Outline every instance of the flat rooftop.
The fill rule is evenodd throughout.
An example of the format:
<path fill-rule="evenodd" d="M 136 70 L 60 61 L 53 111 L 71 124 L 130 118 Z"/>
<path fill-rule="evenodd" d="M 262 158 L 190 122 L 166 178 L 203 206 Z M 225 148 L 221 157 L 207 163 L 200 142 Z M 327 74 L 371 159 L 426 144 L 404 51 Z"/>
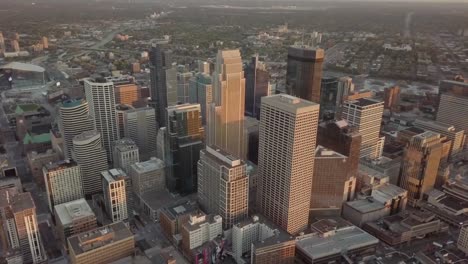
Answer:
<path fill-rule="evenodd" d="M 348 157 L 332 150 L 326 148 L 320 145 L 318 145 L 315 152 L 315 158 L 336 158 L 347 159 Z"/>
<path fill-rule="evenodd" d="M 372 199 L 373 198 L 370 198 L 366 199 L 358 200 L 347 202 L 346 204 L 350 207 L 362 213 L 368 213 L 384 209 L 385 206 L 381 203 Z"/>
<path fill-rule="evenodd" d="M 109 183 L 115 181 L 128 179 L 129 177 L 122 169 L 118 168 L 115 168 L 101 172 L 102 177 Z"/>
<path fill-rule="evenodd" d="M 346 227 L 352 226 L 354 225 L 340 217 L 335 217 L 337 218 L 331 218 L 321 219 L 311 224 L 311 228 L 312 232 L 317 232 L 320 234 L 324 234 L 329 232 L 332 231 Z"/>
<path fill-rule="evenodd" d="M 82 218 L 89 217 L 95 217 L 95 215 L 91 208 L 87 202 L 84 198 L 76 200 L 54 206 L 56 214 L 63 226 L 71 224 L 75 220 Z"/>
<path fill-rule="evenodd" d="M 142 162 L 138 162 L 134 164 L 131 165 L 131 169 L 132 168 L 139 173 L 144 173 L 157 170 L 163 169 L 165 166 L 164 162 L 161 160 L 154 157 L 153 156 L 150 160 Z"/>
<path fill-rule="evenodd" d="M 363 107 L 374 105 L 383 105 L 383 102 L 376 100 L 368 98 L 360 98 L 355 100 L 349 101 L 347 103 Z"/>
<path fill-rule="evenodd" d="M 44 165 L 45 169 L 49 172 L 51 172 L 65 169 L 74 167 L 78 165 L 74 160 L 60 160 L 62 161 L 58 161 Z"/>
<path fill-rule="evenodd" d="M 299 238 L 296 242 L 296 248 L 314 260 L 333 255 L 341 254 L 342 252 L 349 251 L 363 247 L 375 245 L 379 243 L 378 239 L 367 233 L 359 228 L 354 226 L 351 226 L 336 230 L 335 234 L 325 237 L 317 235 L 308 236 L 304 236 L 304 238 Z"/>
<path fill-rule="evenodd" d="M 200 211 L 200 210 L 196 202 L 191 202 L 191 201 L 187 199 L 183 199 L 172 204 L 172 205 L 161 208 L 161 209 L 170 219 L 175 220 L 178 216 L 183 215 L 189 214 L 195 212 Z"/>
<path fill-rule="evenodd" d="M 266 97 L 262 97 L 261 101 L 263 105 L 269 105 L 273 107 L 289 113 L 296 114 L 314 111 L 319 111 L 319 104 L 314 103 L 300 98 L 285 94 L 277 94 L 279 95 L 274 95 Z"/>

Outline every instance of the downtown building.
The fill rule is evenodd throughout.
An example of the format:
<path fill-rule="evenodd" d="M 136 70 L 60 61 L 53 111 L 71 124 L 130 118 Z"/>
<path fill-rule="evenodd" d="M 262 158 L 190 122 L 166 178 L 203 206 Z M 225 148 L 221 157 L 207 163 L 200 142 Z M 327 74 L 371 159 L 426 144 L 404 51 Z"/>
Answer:
<path fill-rule="evenodd" d="M 178 72 L 177 75 L 177 95 L 178 99 L 177 100 L 178 104 L 182 104 L 189 103 L 190 91 L 190 80 L 192 79 L 193 75 L 191 72 L 187 72 L 183 71 L 184 72 Z"/>
<path fill-rule="evenodd" d="M 249 181 L 246 171 L 246 164 L 238 158 L 222 150 L 208 145 L 204 150 L 200 151 L 200 159 L 198 162 L 198 200 L 203 210 L 211 214 L 221 215 L 223 222 L 224 229 L 229 229 L 235 224 L 245 219 L 248 214 L 248 203 Z"/>
<path fill-rule="evenodd" d="M 245 115 L 253 117 L 259 119 L 260 115 L 261 99 L 264 96 L 269 96 L 271 89 L 269 72 L 268 72 L 264 63 L 259 60 L 258 54 L 254 55 L 249 64 L 245 68 L 245 78 L 246 82 L 245 93 Z"/>
<path fill-rule="evenodd" d="M 463 130 L 468 134 L 468 119 L 466 118 L 466 114 L 468 111 L 468 95 L 460 95 L 456 94 L 446 93 L 441 95 L 436 121 L 447 124 L 452 125 L 457 129 Z"/>
<path fill-rule="evenodd" d="M 259 211 L 274 223 L 291 234 L 296 234 L 306 229 L 309 219 L 310 195 L 304 195 L 311 193 L 314 168 L 314 159 L 319 111 L 319 105 L 290 95 L 277 95 L 262 98 L 262 104 L 260 121 L 258 180 L 258 196 L 257 200 Z"/>
<path fill-rule="evenodd" d="M 136 163 L 140 161 L 139 155 L 139 151 L 138 147 L 132 139 L 126 138 L 122 138 L 122 139 L 115 141 L 113 145 L 113 162 L 114 168 L 122 168 L 125 172 L 129 173 L 130 167 L 131 165 Z"/>
<path fill-rule="evenodd" d="M 189 82 L 190 87 L 189 90 L 189 103 L 194 104 L 200 104 L 201 110 L 202 119 L 202 123 L 205 127 L 208 113 L 208 108 L 213 100 L 213 92 L 212 79 L 210 75 L 206 73 L 199 73 L 194 75 Z"/>
<path fill-rule="evenodd" d="M 115 223 L 121 221 L 127 220 L 132 214 L 133 207 L 132 186 L 130 178 L 122 169 L 112 169 L 101 172 L 105 206 L 106 212 L 110 219 Z"/>
<path fill-rule="evenodd" d="M 118 136 L 117 122 L 115 108 L 115 98 L 114 83 L 102 78 L 98 78 L 96 79 L 86 79 L 84 82 L 86 98 L 89 104 L 90 112 L 94 120 L 95 128 L 101 135 L 101 140 L 107 155 L 107 160 L 112 161 L 112 143 L 118 139 L 119 135 Z"/>

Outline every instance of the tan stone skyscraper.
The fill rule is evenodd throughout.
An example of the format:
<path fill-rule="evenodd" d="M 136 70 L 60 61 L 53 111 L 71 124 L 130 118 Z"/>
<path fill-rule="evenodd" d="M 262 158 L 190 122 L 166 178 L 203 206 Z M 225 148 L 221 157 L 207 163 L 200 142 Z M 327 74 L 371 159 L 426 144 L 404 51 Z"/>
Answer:
<path fill-rule="evenodd" d="M 215 71 L 213 75 L 213 94 L 214 92 L 213 102 L 209 108 L 207 121 L 208 129 L 208 134 L 207 145 L 215 145 L 227 152 L 240 158 L 245 158 L 244 129 L 245 93 L 245 81 L 240 50 L 219 50 L 217 57 Z"/>
<path fill-rule="evenodd" d="M 258 205 L 261 213 L 291 234 L 296 234 L 307 227 L 309 215 L 310 197 L 314 166 L 314 160 L 319 111 L 319 104 L 288 95 L 275 95 L 262 98 L 260 121 L 258 181 Z"/>

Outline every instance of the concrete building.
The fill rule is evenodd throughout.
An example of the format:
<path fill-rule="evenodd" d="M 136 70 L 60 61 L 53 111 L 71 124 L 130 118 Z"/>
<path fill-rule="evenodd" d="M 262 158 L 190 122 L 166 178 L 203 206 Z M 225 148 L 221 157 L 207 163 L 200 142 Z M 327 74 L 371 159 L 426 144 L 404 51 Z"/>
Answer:
<path fill-rule="evenodd" d="M 0 174 L 0 190 L 11 188 L 14 188 L 18 190 L 23 190 L 22 183 L 17 171 L 16 167 L 10 167 L 8 168 L 4 167 L 3 169 L 2 167 L 2 172 Z"/>
<path fill-rule="evenodd" d="M 89 110 L 94 120 L 95 128 L 101 135 L 101 139 L 109 161 L 112 161 L 112 143 L 119 138 L 117 126 L 117 122 L 115 108 L 115 92 L 114 84 L 112 81 L 108 81 L 102 78 L 95 79 L 85 79 L 84 83 L 86 98 L 89 104 Z"/>
<path fill-rule="evenodd" d="M 393 111 L 398 110 L 398 108 L 400 101 L 400 92 L 401 90 L 399 86 L 394 86 L 392 87 L 388 87 L 384 89 L 384 108 Z"/>
<path fill-rule="evenodd" d="M 383 156 L 378 159 L 373 160 L 366 158 L 360 160 L 359 165 L 359 170 L 364 170 L 371 169 L 381 174 L 389 177 L 389 183 L 396 185 L 398 184 L 398 182 L 401 166 L 401 162 L 402 158 L 400 157 L 392 159 Z"/>
<path fill-rule="evenodd" d="M 461 228 L 459 236 L 457 241 L 457 245 L 458 249 L 464 252 L 466 256 L 467 253 L 468 255 L 468 226 L 467 228 L 466 226 Z"/>
<path fill-rule="evenodd" d="M 177 75 L 177 89 L 178 103 L 182 104 L 189 103 L 190 91 L 190 81 L 193 76 L 194 75 L 190 72 L 178 72 Z"/>
<path fill-rule="evenodd" d="M 94 194 L 102 192 L 101 172 L 107 170 L 108 166 L 107 163 L 106 152 L 102 145 L 101 134 L 96 131 L 88 131 L 73 137 L 73 145 L 75 160 L 81 168 L 82 176 L 83 190 L 86 197 L 90 197 Z"/>
<path fill-rule="evenodd" d="M 189 82 L 190 83 L 189 94 L 189 103 L 194 104 L 200 104 L 201 110 L 202 119 L 202 123 L 205 127 L 206 121 L 208 114 L 208 109 L 210 105 L 213 101 L 213 92 L 212 79 L 210 75 L 206 73 L 200 73 L 193 76 Z"/>
<path fill-rule="evenodd" d="M 464 147 L 466 138 L 464 130 L 456 128 L 452 125 L 430 120 L 416 119 L 413 124 L 415 127 L 435 132 L 435 133 L 439 133 L 444 136 L 451 140 L 450 156 L 454 156 L 462 151 Z"/>
<path fill-rule="evenodd" d="M 383 112 L 383 102 L 376 101 L 372 99 L 362 98 L 351 101 L 347 101 L 343 104 L 341 117 L 347 121 L 350 126 L 354 126 L 361 135 L 362 138 L 360 156 L 361 158 L 368 157 L 373 159 L 375 158 L 379 158 L 382 154 L 384 139 L 380 137 L 380 130 Z"/>
<path fill-rule="evenodd" d="M 134 254 L 134 235 L 123 222 L 116 223 L 88 231 L 68 238 L 68 245 L 70 256 L 71 264 L 105 263 L 109 263 Z"/>
<path fill-rule="evenodd" d="M 105 206 L 106 212 L 109 217 L 113 223 L 126 220 L 132 215 L 133 206 L 132 187 L 131 181 L 129 176 L 121 169 L 117 168 L 101 172 Z"/>
<path fill-rule="evenodd" d="M 133 140 L 138 147 L 141 159 L 146 160 L 156 155 L 156 149 L 157 131 L 155 119 L 155 112 L 153 108 L 147 107 L 143 107 L 145 108 L 130 109 L 123 111 L 122 120 L 123 124 L 124 136 Z"/>
<path fill-rule="evenodd" d="M 319 105 L 290 95 L 276 95 L 262 98 L 262 104 L 260 122 L 258 181 L 258 195 L 257 201 L 260 213 L 291 234 L 299 233 L 307 227 L 309 216 L 308 212 L 310 207 L 310 196 L 304 195 L 306 193 L 311 193 L 312 185 L 317 129 L 319 112 Z"/>
<path fill-rule="evenodd" d="M 96 216 L 84 198 L 57 205 L 54 208 L 54 213 L 56 221 L 56 230 L 58 234 L 60 241 L 67 247 L 67 239 L 71 236 L 79 234 L 97 228 L 97 223 Z"/>
<path fill-rule="evenodd" d="M 132 182 L 133 190 L 135 194 L 139 197 L 147 192 L 164 190 L 166 187 L 165 171 L 165 167 L 164 162 L 159 159 L 153 157 L 150 160 L 133 164 L 130 167 L 130 175 Z"/>
<path fill-rule="evenodd" d="M 37 222 L 36 208 L 30 192 L 20 193 L 15 189 L 4 189 L 0 191 L 0 207 L 2 224 L 4 227 L 5 236 L 7 237 L 8 245 L 11 249 L 19 251 L 25 263 L 42 263 L 46 261 L 47 257 L 40 234 Z"/>
<path fill-rule="evenodd" d="M 189 215 L 189 220 L 182 225 L 181 234 L 182 238 L 181 245 L 182 249 L 187 256 L 191 257 L 192 255 L 191 251 L 201 246 L 205 243 L 210 241 L 223 234 L 222 221 L 221 216 L 217 215 L 207 215 L 202 212 L 194 213 Z"/>
<path fill-rule="evenodd" d="M 294 249 L 291 254 L 289 250 L 293 238 L 288 234 L 260 215 L 254 215 L 251 219 L 247 219 L 237 224 L 232 227 L 232 246 L 233 256 L 237 263 L 241 264 L 246 263 L 252 263 L 248 258 L 244 258 L 245 254 L 250 252 L 250 255 L 256 255 L 257 258 L 255 263 L 261 263 L 260 258 L 265 259 L 267 254 L 260 254 L 263 252 L 272 251 L 273 246 L 277 251 L 270 256 L 271 263 L 293 263 L 294 257 Z M 253 245 L 257 245 L 255 246 L 256 251 L 252 252 Z M 277 245 L 273 245 L 276 241 Z"/>
<path fill-rule="evenodd" d="M 338 79 L 338 83 L 335 108 L 334 114 L 335 112 L 335 119 L 337 119 L 341 118 L 342 108 L 341 108 L 343 103 L 347 100 L 348 96 L 354 93 L 354 85 L 352 79 L 352 78 L 345 76 L 347 77 L 342 77 Z"/>
<path fill-rule="evenodd" d="M 286 77 L 286 90 L 287 94 L 294 96 L 319 104 L 321 96 L 320 93 L 321 89 L 322 71 L 322 65 L 325 55 L 324 49 L 315 48 L 308 46 L 292 46 L 288 48 L 287 72 Z"/>
<path fill-rule="evenodd" d="M 139 155 L 139 151 L 138 147 L 132 139 L 126 138 L 122 138 L 122 139 L 115 141 L 113 145 L 113 162 L 114 168 L 119 168 L 123 169 L 127 173 L 129 173 L 131 165 L 136 163 L 140 161 Z"/>
<path fill-rule="evenodd" d="M 348 201 L 354 198 L 354 194 L 356 185 L 356 177 L 350 178 L 348 176 L 348 157 L 341 154 L 325 148 L 319 145 L 316 149 L 315 154 L 314 167 L 310 206 L 310 210 L 311 216 L 328 215 L 333 215 L 337 216 L 341 215 L 341 208 L 344 202 Z"/>
<path fill-rule="evenodd" d="M 439 91 L 438 95 L 439 99 L 437 103 L 439 104 L 442 96 L 444 94 L 448 94 L 456 96 L 454 97 L 459 97 L 468 96 L 468 83 L 463 80 L 459 80 L 455 79 L 456 80 L 441 80 L 439 83 Z"/>
<path fill-rule="evenodd" d="M 413 136 L 410 141 L 405 150 L 401 166 L 401 171 L 398 185 L 408 191 L 408 203 L 412 206 L 417 206 L 417 204 L 422 198 L 423 194 L 433 188 L 436 181 L 439 166 L 442 154 L 442 146 L 440 134 L 431 131 L 427 131 L 420 134 Z"/>
<path fill-rule="evenodd" d="M 457 129 L 465 130 L 465 133 L 468 133 L 468 120 L 465 115 L 468 110 L 468 96 L 465 96 L 446 93 L 448 94 L 442 94 L 441 97 L 438 111 L 436 120 L 439 122 L 452 125 Z"/>
<path fill-rule="evenodd" d="M 46 189 L 48 203 L 50 212 L 54 213 L 54 207 L 57 205 L 79 199 L 84 198 L 84 194 L 82 184 L 81 168 L 74 160 L 65 160 L 47 164 L 43 168 L 43 172 Z"/>
<path fill-rule="evenodd" d="M 44 180 L 43 173 L 42 169 L 44 165 L 58 161 L 59 161 L 59 157 L 58 153 L 57 153 L 51 149 L 49 149 L 44 152 L 40 153 L 34 151 L 30 152 L 27 153 L 27 158 L 28 166 L 33 177 L 36 181 L 38 184 L 43 185 L 44 184 Z"/>
<path fill-rule="evenodd" d="M 159 212 L 159 219 L 162 231 L 165 236 L 171 241 L 177 244 L 180 243 L 181 237 L 177 236 L 182 232 L 182 225 L 187 222 L 188 222 L 192 213 L 198 213 L 200 210 L 195 202 L 191 202 L 185 199 L 172 205 L 163 207 Z"/>
<path fill-rule="evenodd" d="M 253 117 L 259 119 L 260 117 L 261 98 L 264 96 L 269 96 L 271 89 L 269 72 L 268 72 L 264 63 L 259 60 L 258 53 L 251 58 L 250 63 L 246 65 L 245 70 L 245 78 L 246 82 L 245 93 L 245 115 Z"/>
<path fill-rule="evenodd" d="M 168 138 L 168 143 L 167 147 L 168 159 L 166 163 L 169 168 L 167 179 L 167 184 L 169 191 L 173 192 L 188 193 L 196 192 L 197 188 L 197 165 L 200 155 L 200 151 L 204 146 L 204 130 L 202 123 L 201 108 L 199 104 L 183 104 L 172 106 L 167 108 L 168 117 L 167 118 L 168 124 L 167 128 Z"/>
<path fill-rule="evenodd" d="M 248 213 L 248 178 L 246 172 L 246 164 L 235 156 L 230 155 L 222 150 L 208 146 L 200 152 L 200 159 L 198 163 L 198 199 L 203 209 L 210 214 L 216 214 L 221 216 L 223 220 L 223 228 L 228 229 L 235 224 L 245 219 Z"/>
<path fill-rule="evenodd" d="M 245 93 L 245 82 L 244 73 L 242 67 L 242 59 L 239 50 L 220 50 L 217 55 L 215 71 L 213 75 L 213 102 L 209 108 L 209 114 L 207 120 L 207 145 L 216 146 L 232 155 L 242 159 L 246 156 L 244 132 Z"/>
<path fill-rule="evenodd" d="M 65 159 L 72 159 L 73 143 L 73 138 L 78 135 L 86 131 L 90 131 L 95 129 L 94 125 L 94 121 L 91 116 L 89 110 L 88 102 L 83 99 L 74 99 L 63 102 L 59 109 L 59 129 L 63 138 L 64 142 L 64 153 Z"/>
<path fill-rule="evenodd" d="M 122 82 L 118 84 L 115 84 L 115 104 L 118 105 L 122 104 L 126 105 L 130 105 L 136 107 L 140 104 L 141 98 L 140 89 L 135 83 L 134 84 L 132 79 L 131 79 L 126 82 Z"/>
<path fill-rule="evenodd" d="M 344 262 L 353 263 L 358 263 L 361 258 L 374 255 L 379 241 L 377 238 L 367 233 L 358 227 L 351 225 L 336 227 L 332 225 L 325 225 L 324 230 L 320 230 L 308 235 L 297 238 L 296 245 L 296 263 L 305 264 L 324 264 L 333 262 L 340 263 Z"/>

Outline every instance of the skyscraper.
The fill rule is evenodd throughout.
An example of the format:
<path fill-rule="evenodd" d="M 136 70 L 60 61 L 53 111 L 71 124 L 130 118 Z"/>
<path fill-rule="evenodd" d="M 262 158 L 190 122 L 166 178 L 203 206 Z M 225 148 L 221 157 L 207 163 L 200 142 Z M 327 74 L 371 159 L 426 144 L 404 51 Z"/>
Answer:
<path fill-rule="evenodd" d="M 209 108 L 209 114 L 207 120 L 208 132 L 207 145 L 214 145 L 235 156 L 242 159 L 246 156 L 244 137 L 245 85 L 244 73 L 242 67 L 242 61 L 239 50 L 219 50 L 217 57 L 215 71 L 213 75 L 213 93 L 214 95 L 213 102 Z"/>
<path fill-rule="evenodd" d="M 123 169 L 127 173 L 129 173 L 130 167 L 131 165 L 136 163 L 140 161 L 139 155 L 139 151 L 137 146 L 133 140 L 128 138 L 122 138 L 122 139 L 115 141 L 113 147 L 113 156 L 114 154 L 113 162 L 114 168 L 119 168 Z"/>
<path fill-rule="evenodd" d="M 201 105 L 202 125 L 206 125 L 207 114 L 208 116 L 207 110 L 209 106 L 213 100 L 213 93 L 212 80 L 211 76 L 205 73 L 199 73 L 191 78 L 190 83 L 190 90 L 189 103 L 197 103 Z"/>
<path fill-rule="evenodd" d="M 392 87 L 388 87 L 384 89 L 384 107 L 385 109 L 389 109 L 392 111 L 396 110 L 396 108 L 398 105 L 400 101 L 400 87 L 398 86 L 394 86 Z"/>
<path fill-rule="evenodd" d="M 372 99 L 365 98 L 361 98 L 356 100 L 347 101 L 343 104 L 341 117 L 347 121 L 349 125 L 355 127 L 360 134 L 362 138 L 360 154 L 360 157 L 379 158 L 382 154 L 384 139 L 380 137 L 380 131 L 383 112 L 383 103 Z"/>
<path fill-rule="evenodd" d="M 148 192 L 159 192 L 165 189 L 166 184 L 165 175 L 165 166 L 163 162 L 159 159 L 153 157 L 150 160 L 133 164 L 130 167 L 130 174 L 132 181 L 132 187 L 136 195 L 139 197 Z"/>
<path fill-rule="evenodd" d="M 451 141 L 450 154 L 452 156 L 457 154 L 463 151 L 464 146 L 465 142 L 465 131 L 461 129 L 457 129 L 452 125 L 447 124 L 431 120 L 416 119 L 413 124 L 415 127 L 431 131 L 438 133 L 446 137 Z"/>
<path fill-rule="evenodd" d="M 338 96 L 338 87 L 339 83 L 337 78 L 332 76 L 326 76 L 321 79 L 320 104 L 320 119 L 331 120 L 334 116 L 336 109 L 336 103 Z"/>
<path fill-rule="evenodd" d="M 175 191 L 185 193 L 192 193 L 197 191 L 197 163 L 199 159 L 199 152 L 203 149 L 204 129 L 202 125 L 201 108 L 199 104 L 185 104 L 167 107 L 168 117 L 168 124 L 167 128 L 169 144 L 167 153 L 171 156 L 167 162 L 171 170 L 168 176 L 168 180 L 167 184 L 170 191 Z"/>
<path fill-rule="evenodd" d="M 90 112 L 94 119 L 95 127 L 101 134 L 103 145 L 106 151 L 108 160 L 112 161 L 112 143 L 118 139 L 117 123 L 115 108 L 115 101 L 114 86 L 113 82 L 109 82 L 102 78 L 95 79 L 87 79 L 84 81 L 86 98 L 89 103 Z"/>
<path fill-rule="evenodd" d="M 319 105 L 290 95 L 275 95 L 262 98 L 262 104 L 260 120 L 259 151 L 258 180 L 258 206 L 261 213 L 291 234 L 299 233 L 307 227 L 309 216 L 310 196 L 305 194 L 311 194 L 314 165 L 314 157 L 319 111 Z"/>
<path fill-rule="evenodd" d="M 0 207 L 2 224 L 6 231 L 9 245 L 13 249 L 18 249 L 21 253 L 24 263 L 44 263 L 47 258 L 41 238 L 37 222 L 36 208 L 30 192 L 20 193 L 14 188 L 6 189 L 0 190 L 0 196 L 1 200 Z"/>
<path fill-rule="evenodd" d="M 286 81 L 286 93 L 316 103 L 320 103 L 321 94 L 320 96 L 322 73 L 322 64 L 324 59 L 325 53 L 323 49 L 310 47 L 311 46 L 291 46 L 288 50 L 287 70 Z"/>
<path fill-rule="evenodd" d="M 335 117 L 336 119 L 340 118 L 341 112 L 341 107 L 343 103 L 347 100 L 348 95 L 350 95 L 353 91 L 354 93 L 354 85 L 352 81 L 352 78 L 345 76 L 347 77 L 342 77 L 338 79 L 338 84 L 336 100 L 335 109 Z"/>
<path fill-rule="evenodd" d="M 253 56 L 250 62 L 245 69 L 245 78 L 246 82 L 245 93 L 245 114 L 252 117 L 259 119 L 261 102 L 261 97 L 270 95 L 271 86 L 269 80 L 270 78 L 269 73 L 266 69 L 266 65 L 264 63 L 260 62 L 258 54 Z"/>
<path fill-rule="evenodd" d="M 150 67 L 151 87 L 150 92 L 151 100 L 150 105 L 152 105 L 155 110 L 158 127 L 164 127 L 166 123 L 166 111 L 167 106 L 175 104 L 177 100 L 177 89 L 173 82 L 176 78 L 177 70 L 172 68 L 171 52 L 166 50 L 161 45 L 157 45 L 149 51 Z M 171 87 L 167 87 L 169 83 Z"/>
<path fill-rule="evenodd" d="M 123 126 L 125 137 L 133 140 L 138 147 L 140 154 L 141 159 L 145 160 L 151 157 L 156 155 L 157 137 L 157 125 L 155 119 L 155 112 L 153 108 L 149 107 L 145 107 L 143 108 L 131 109 L 122 111 L 123 115 Z"/>
<path fill-rule="evenodd" d="M 102 145 L 101 134 L 96 131 L 87 131 L 74 137 L 73 141 L 74 157 L 76 161 L 81 168 L 82 174 L 83 190 L 86 197 L 89 198 L 94 194 L 102 192 L 101 172 L 107 170 L 108 166 L 107 165 L 106 152 Z"/>
<path fill-rule="evenodd" d="M 193 76 L 194 75 L 190 72 L 178 72 L 177 75 L 177 89 L 178 103 L 180 104 L 189 103 L 190 84 L 190 80 Z"/>
<path fill-rule="evenodd" d="M 127 220 L 131 214 L 132 210 L 132 188 L 130 178 L 123 170 L 118 168 L 119 169 L 114 169 L 108 170 L 101 172 L 102 178 L 103 189 L 106 212 L 109 217 L 114 223 L 120 221 Z"/>
<path fill-rule="evenodd" d="M 468 113 L 468 96 L 459 95 L 459 94 L 446 93 L 441 95 L 439 107 L 436 121 L 440 122 L 455 126 L 455 128 L 464 130 L 466 134 L 468 132 L 468 120 L 466 117 L 466 113 Z"/>
<path fill-rule="evenodd" d="M 211 214 L 217 214 L 221 216 L 223 220 L 223 225 L 224 229 L 228 229 L 246 218 L 248 214 L 248 200 L 249 182 L 246 173 L 246 164 L 238 158 L 229 154 L 226 152 L 215 147 L 207 146 L 204 150 L 200 151 L 200 159 L 198 163 L 198 198 L 202 208 Z"/>
<path fill-rule="evenodd" d="M 83 198 L 84 198 L 82 183 L 81 169 L 75 161 L 71 160 L 66 160 L 48 164 L 43 167 L 43 172 L 50 212 L 54 213 L 54 206 L 60 204 Z"/>
<path fill-rule="evenodd" d="M 136 107 L 139 103 L 141 99 L 140 90 L 138 86 L 134 83 L 130 81 L 126 83 L 115 84 L 115 104 L 118 105 L 122 104 L 126 105 L 130 105 Z"/>
<path fill-rule="evenodd" d="M 415 206 L 422 198 L 423 194 L 433 188 L 435 184 L 442 153 L 442 139 L 439 134 L 431 131 L 423 131 L 422 133 L 412 136 L 405 149 L 403 157 L 398 185 L 408 191 L 408 205 Z"/>
<path fill-rule="evenodd" d="M 59 128 L 62 135 L 64 139 L 64 153 L 65 159 L 72 159 L 73 143 L 73 138 L 78 135 L 86 131 L 94 130 L 94 121 L 90 115 L 88 103 L 83 99 L 74 99 L 63 102 L 59 110 Z"/>

